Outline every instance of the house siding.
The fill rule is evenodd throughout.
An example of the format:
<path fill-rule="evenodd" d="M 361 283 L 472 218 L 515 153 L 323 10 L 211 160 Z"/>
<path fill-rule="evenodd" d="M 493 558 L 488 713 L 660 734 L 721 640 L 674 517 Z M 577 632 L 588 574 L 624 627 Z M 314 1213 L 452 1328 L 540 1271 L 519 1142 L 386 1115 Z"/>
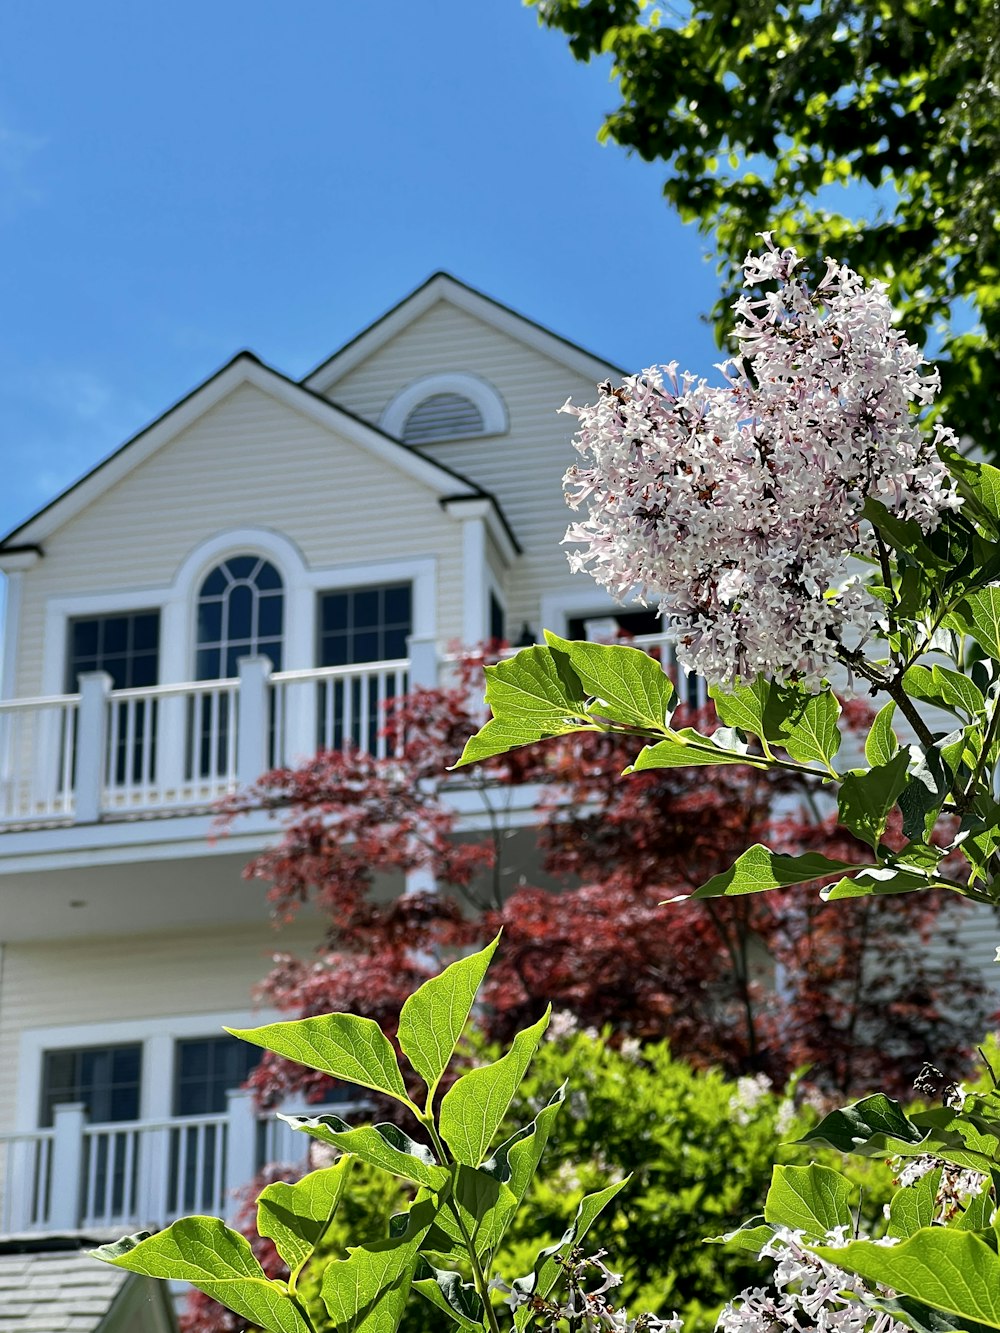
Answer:
<path fill-rule="evenodd" d="M 395 394 L 423 375 L 462 371 L 483 377 L 497 389 L 506 404 L 510 426 L 507 435 L 423 445 L 423 453 L 469 478 L 498 498 L 524 552 L 507 578 L 507 606 L 509 631 L 516 637 L 524 621 L 539 633 L 542 594 L 564 593 L 577 595 L 598 609 L 608 602 L 587 575 L 571 575 L 561 542 L 571 516 L 562 498 L 562 476 L 576 457 L 571 444 L 576 419 L 557 411 L 569 397 L 580 404 L 595 399 L 593 382 L 516 339 L 441 300 L 332 386 L 326 396 L 375 424 Z"/>
<path fill-rule="evenodd" d="M 133 595 L 148 589 L 154 606 L 186 557 L 212 536 L 243 527 L 266 528 L 296 543 L 309 569 L 357 565 L 359 561 L 435 557 L 437 565 L 438 636 L 444 642 L 457 635 L 461 625 L 462 573 L 460 526 L 442 512 L 436 493 L 250 385 L 242 385 L 46 540 L 44 557 L 25 576 L 15 693 L 23 697 L 45 692 L 43 654 L 49 654 L 49 673 L 63 645 L 44 643 L 48 599 L 93 594 Z"/>
<path fill-rule="evenodd" d="M 109 1023 L 124 1019 L 138 1020 L 229 1011 L 237 1015 L 250 1009 L 253 988 L 266 975 L 274 949 L 304 952 L 316 944 L 316 930 L 303 925 L 288 927 L 277 937 L 264 920 L 259 925 L 149 934 L 120 938 L 96 938 L 56 942 L 9 944 L 4 947 L 0 1018 L 0 1130 L 14 1127 L 22 1035 L 41 1028 Z"/>

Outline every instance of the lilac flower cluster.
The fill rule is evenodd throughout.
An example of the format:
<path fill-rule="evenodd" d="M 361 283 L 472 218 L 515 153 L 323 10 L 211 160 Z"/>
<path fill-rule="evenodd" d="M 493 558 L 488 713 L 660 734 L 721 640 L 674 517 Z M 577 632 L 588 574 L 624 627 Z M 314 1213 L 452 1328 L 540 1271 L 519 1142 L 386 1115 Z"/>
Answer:
<path fill-rule="evenodd" d="M 778 1333 L 786 1329 L 793 1333 L 808 1329 L 820 1330 L 824 1333 L 907 1333 L 905 1325 L 863 1303 L 863 1297 L 867 1290 L 861 1279 L 812 1254 L 803 1247 L 801 1233 L 780 1228 L 761 1252 L 761 1257 L 774 1258 L 773 1289 L 755 1288 L 745 1290 L 722 1310 L 716 1326 L 716 1333 Z M 844 1245 L 848 1239 L 841 1229 L 828 1235 L 826 1245 Z"/>
<path fill-rule="evenodd" d="M 587 505 L 587 517 L 570 526 L 565 540 L 582 545 L 569 556 L 572 568 L 587 571 L 619 601 L 632 595 L 657 604 L 671 628 L 682 664 L 713 682 L 752 679 L 759 672 L 815 684 L 827 675 L 843 644 L 862 644 L 878 617 L 878 605 L 857 579 L 848 579 L 848 556 L 862 552 L 868 539 L 860 514 L 869 494 L 928 533 L 958 501 L 935 450 L 936 439 L 955 437 L 940 425 L 933 440 L 921 429 L 919 413 L 937 394 L 940 379 L 898 329 L 881 283 L 866 285 L 855 272 L 828 259 L 825 276 L 811 289 L 793 249 L 778 250 L 765 233 L 766 250 L 745 261 L 745 287 L 775 283 L 767 295 L 737 300 L 737 356 L 721 366 L 727 384 L 717 388 L 667 365 L 626 379 L 620 388 L 605 382 L 596 405 L 564 408 L 580 420 L 575 444 L 584 461 L 566 473 L 566 495 L 572 509 Z"/>

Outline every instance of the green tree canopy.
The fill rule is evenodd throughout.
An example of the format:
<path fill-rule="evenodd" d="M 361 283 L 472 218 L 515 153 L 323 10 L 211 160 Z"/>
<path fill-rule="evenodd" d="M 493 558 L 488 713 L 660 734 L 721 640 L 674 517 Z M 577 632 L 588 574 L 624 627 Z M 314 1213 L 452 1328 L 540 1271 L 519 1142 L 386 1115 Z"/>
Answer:
<path fill-rule="evenodd" d="M 669 202 L 713 239 L 725 290 L 713 314 L 721 343 L 730 326 L 729 309 L 744 256 L 764 228 L 818 259 L 830 254 L 871 278 L 883 278 L 908 330 L 941 349 L 942 413 L 954 428 L 997 452 L 990 426 L 1000 392 L 1000 0 L 669 0 L 660 8 L 639 0 L 531 0 L 545 25 L 565 32 L 578 60 L 609 53 L 621 104 L 607 115 L 600 136 L 669 168 L 664 191 Z M 842 194 L 836 184 L 858 187 Z"/>

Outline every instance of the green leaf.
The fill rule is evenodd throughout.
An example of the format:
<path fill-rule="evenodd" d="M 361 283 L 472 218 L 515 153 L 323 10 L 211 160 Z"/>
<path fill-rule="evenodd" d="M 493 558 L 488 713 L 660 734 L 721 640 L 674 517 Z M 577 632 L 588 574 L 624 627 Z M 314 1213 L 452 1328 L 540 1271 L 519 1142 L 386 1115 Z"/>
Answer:
<path fill-rule="evenodd" d="M 902 824 L 903 832 L 907 838 L 920 842 L 928 840 L 937 823 L 941 807 L 948 795 L 951 777 L 940 752 L 935 748 L 917 750 L 911 746 L 911 752 L 920 755 L 898 799 L 898 803 L 903 817 Z"/>
<path fill-rule="evenodd" d="M 738 896 L 812 881 L 848 871 L 862 869 L 857 864 L 828 858 L 819 853 L 809 852 L 796 857 L 779 854 L 757 843 L 740 855 L 732 867 L 716 876 L 690 894 L 679 895 L 667 902 L 727 896 Z"/>
<path fill-rule="evenodd" d="M 972 719 L 979 718 L 986 705 L 983 693 L 968 676 L 960 672 L 935 664 L 932 668 L 932 679 L 941 696 L 954 708 L 963 710 Z"/>
<path fill-rule="evenodd" d="M 530 1125 L 517 1131 L 495 1149 L 489 1158 L 482 1163 L 482 1170 L 509 1186 L 518 1203 L 522 1201 L 533 1178 L 549 1138 L 554 1121 L 565 1098 L 567 1084 L 563 1083 Z"/>
<path fill-rule="evenodd" d="M 293 1273 L 310 1257 L 336 1211 L 352 1166 L 351 1157 L 345 1157 L 330 1167 L 309 1173 L 296 1183 L 274 1182 L 263 1189 L 257 1198 L 257 1229 L 260 1235 L 272 1239 L 278 1253 Z"/>
<path fill-rule="evenodd" d="M 568 719 L 564 723 L 542 726 L 529 719 L 494 719 L 490 720 L 473 736 L 469 738 L 458 761 L 450 767 L 449 771 L 506 753 L 512 750 L 547 739 L 583 730 L 596 730 L 592 724 L 583 725 Z"/>
<path fill-rule="evenodd" d="M 856 875 L 843 878 L 835 884 L 821 890 L 821 898 L 827 902 L 877 895 L 898 894 L 923 890 L 933 887 L 934 881 L 919 869 L 911 869 L 895 866 L 887 866 L 878 868 L 869 868 Z"/>
<path fill-rule="evenodd" d="M 440 1133 L 457 1161 L 476 1168 L 485 1161 L 494 1137 L 548 1025 L 550 1011 L 548 1007 L 542 1018 L 534 1025 L 516 1035 L 508 1053 L 492 1064 L 473 1069 L 456 1081 L 442 1099 L 439 1117 Z"/>
<path fill-rule="evenodd" d="M 460 1214 L 464 1228 L 477 1254 L 486 1257 L 486 1267 L 518 1208 L 518 1200 L 511 1189 L 483 1171 L 462 1164 L 457 1167 L 452 1197 L 454 1204 Z M 454 1240 L 464 1239 L 460 1230 Z M 446 1232 L 451 1230 L 446 1219 L 444 1227 Z"/>
<path fill-rule="evenodd" d="M 500 939 L 499 933 L 486 948 L 452 964 L 420 986 L 404 1003 L 401 1009 L 397 1035 L 400 1047 L 432 1093 L 452 1056 L 469 1016 L 475 998 Z"/>
<path fill-rule="evenodd" d="M 906 783 L 910 756 L 907 750 L 899 750 L 887 763 L 865 770 L 852 770 L 844 779 L 838 793 L 838 809 L 840 822 L 875 850 L 885 834 L 887 819 Z"/>
<path fill-rule="evenodd" d="M 366 1321 L 376 1316 L 376 1306 L 383 1294 L 404 1283 L 407 1289 L 415 1267 L 419 1249 L 438 1212 L 437 1202 L 426 1199 L 414 1203 L 405 1218 L 405 1228 L 401 1235 L 352 1249 L 347 1259 L 329 1261 L 323 1276 L 321 1294 L 330 1316 L 339 1333 L 346 1330 L 381 1332 L 381 1325 L 390 1323 L 398 1304 L 398 1291 L 392 1299 L 382 1321 L 370 1326 Z"/>
<path fill-rule="evenodd" d="M 954 613 L 964 628 L 994 660 L 1000 658 L 1000 587 L 989 587 L 979 591 L 969 593 L 957 606 Z"/>
<path fill-rule="evenodd" d="M 891 700 L 877 713 L 865 743 L 865 754 L 870 766 L 882 766 L 888 764 L 899 749 L 899 744 L 892 727 L 892 722 L 896 706 Z"/>
<path fill-rule="evenodd" d="M 941 1169 L 937 1168 L 921 1178 L 913 1185 L 900 1188 L 893 1196 L 889 1206 L 889 1216 L 887 1230 L 889 1236 L 904 1239 L 931 1225 L 937 1210 L 936 1198 L 941 1178 Z"/>
<path fill-rule="evenodd" d="M 217 1219 L 195 1216 L 181 1219 L 155 1235 L 140 1233 L 91 1251 L 95 1258 L 132 1272 L 153 1277 L 186 1282 L 222 1304 L 241 1317 L 271 1333 L 312 1333 L 283 1282 L 267 1279 L 246 1238 Z"/>
<path fill-rule="evenodd" d="M 704 1243 L 728 1245 L 736 1249 L 746 1251 L 758 1256 L 763 1248 L 773 1239 L 776 1228 L 765 1221 L 761 1215 L 748 1220 L 735 1230 L 715 1237 L 705 1238 Z"/>
<path fill-rule="evenodd" d="M 401 1129 L 390 1123 L 353 1127 L 335 1115 L 326 1114 L 315 1117 L 278 1115 L 294 1128 L 390 1173 L 437 1191 L 446 1185 L 449 1174 L 447 1167 L 437 1164 L 430 1150 L 407 1136 Z"/>
<path fill-rule="evenodd" d="M 994 1201 L 988 1185 L 980 1193 L 969 1200 L 964 1209 L 953 1222 L 954 1226 L 960 1229 L 976 1231 L 986 1231 L 990 1226 L 990 1222 L 994 1209 Z"/>
<path fill-rule="evenodd" d="M 809 1246 L 822 1258 L 871 1282 L 891 1287 L 894 1291 L 951 1314 L 979 1321 L 993 1328 L 1000 1328 L 1000 1256 L 974 1233 L 943 1227 L 931 1227 L 917 1232 L 896 1246 L 885 1246 L 869 1241 L 854 1241 L 843 1247 Z"/>
<path fill-rule="evenodd" d="M 914 520 L 905 520 L 890 512 L 884 504 L 873 497 L 867 496 L 861 513 L 877 530 L 885 543 L 895 551 L 910 557 L 923 568 L 940 569 L 944 562 L 927 543 L 920 525 Z"/>
<path fill-rule="evenodd" d="M 462 1276 L 457 1272 L 439 1269 L 423 1257 L 421 1265 L 430 1271 L 431 1276 L 414 1281 L 413 1286 L 434 1305 L 445 1313 L 462 1328 L 480 1333 L 484 1326 L 485 1314 L 482 1300 L 472 1284 L 463 1281 Z"/>
<path fill-rule="evenodd" d="M 233 1035 L 305 1066 L 388 1095 L 410 1106 L 393 1048 L 374 1020 L 349 1014 L 334 1013 L 310 1018 L 279 1022 L 252 1029 L 225 1029 Z"/>
<path fill-rule="evenodd" d="M 839 702 L 833 692 L 827 689 L 820 693 L 807 697 L 803 706 L 784 727 L 781 743 L 791 758 L 800 763 L 807 764 L 818 762 L 829 768 L 840 747 L 841 739 L 838 723 L 841 711 Z"/>
<path fill-rule="evenodd" d="M 842 1152 L 859 1154 L 864 1156 L 885 1155 L 897 1144 L 912 1145 L 923 1144 L 926 1132 L 919 1128 L 907 1117 L 900 1104 L 882 1094 L 878 1093 L 829 1114 L 797 1141 L 801 1144 L 822 1144 Z"/>
<path fill-rule="evenodd" d="M 938 451 L 956 481 L 958 490 L 966 501 L 971 501 L 978 515 L 993 520 L 1000 520 L 1000 470 L 990 464 L 973 462 L 949 446 L 939 443 Z"/>
<path fill-rule="evenodd" d="M 760 673 L 752 684 L 739 684 L 725 689 L 715 685 L 708 688 L 719 718 L 725 725 L 738 728 L 768 742 L 783 743 L 791 724 L 804 713 L 812 696 L 797 687 L 777 683 Z"/>
<path fill-rule="evenodd" d="M 546 647 L 536 646 L 523 650 L 511 658 L 486 668 L 486 700 L 494 716 L 467 744 L 455 768 L 546 738 L 579 730 L 595 730 L 587 711 L 587 693 L 564 653 L 557 653 Z"/>
<path fill-rule="evenodd" d="M 910 1297 L 892 1298 L 875 1293 L 865 1293 L 862 1297 L 863 1302 L 871 1308 L 890 1314 L 893 1318 L 913 1329 L 915 1333 L 984 1333 L 988 1326 L 973 1320 L 969 1320 L 934 1309 Z"/>
<path fill-rule="evenodd" d="M 630 1176 L 597 1192 L 586 1196 L 579 1204 L 574 1221 L 557 1243 L 540 1251 L 532 1273 L 513 1282 L 511 1287 L 519 1293 L 545 1299 L 558 1281 L 563 1270 L 556 1258 L 567 1249 L 576 1246 L 585 1236 L 600 1213 L 629 1182 Z M 517 1330 L 523 1330 L 532 1313 L 530 1306 L 522 1305 L 515 1311 L 514 1322 Z"/>
<path fill-rule="evenodd" d="M 847 1179 L 839 1172 L 830 1168 L 813 1164 L 803 1167 L 778 1165 L 774 1167 L 771 1184 L 765 1201 L 764 1216 L 767 1223 L 803 1231 L 807 1237 L 819 1238 L 839 1227 L 850 1227 L 853 1223 L 849 1202 L 851 1187 Z"/>
<path fill-rule="evenodd" d="M 720 764 L 754 764 L 754 759 L 741 752 L 734 752 L 720 746 L 711 738 L 704 736 L 690 728 L 684 728 L 678 731 L 671 731 L 664 740 L 643 748 L 639 753 L 634 763 L 624 770 L 625 774 L 652 769 L 715 765 Z"/>
<path fill-rule="evenodd" d="M 607 719 L 633 727 L 660 729 L 665 727 L 676 705 L 675 691 L 661 664 L 644 651 L 625 645 L 604 645 L 578 641 L 567 641 L 545 630 L 545 639 L 552 649 L 565 655 L 573 671 L 596 702 L 589 711 Z"/>

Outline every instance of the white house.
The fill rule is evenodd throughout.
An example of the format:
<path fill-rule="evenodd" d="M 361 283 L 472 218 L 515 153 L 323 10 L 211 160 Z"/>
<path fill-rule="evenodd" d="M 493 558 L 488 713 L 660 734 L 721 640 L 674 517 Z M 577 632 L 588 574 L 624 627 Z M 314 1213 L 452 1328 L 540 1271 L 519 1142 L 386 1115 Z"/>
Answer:
<path fill-rule="evenodd" d="M 548 627 L 565 632 L 616 612 L 588 577 L 571 575 L 559 544 L 567 519 L 560 489 L 573 422 L 555 411 L 569 396 L 584 401 L 615 368 L 444 274 L 439 273 L 298 383 L 243 352 L 0 543 L 0 567 L 9 579 L 0 735 L 0 1234 L 127 1230 L 164 1223 L 179 1212 L 228 1210 L 227 1191 L 282 1148 L 239 1092 L 248 1049 L 221 1034 L 221 1025 L 257 1022 L 249 998 L 276 945 L 260 890 L 240 879 L 244 863 L 275 831 L 263 817 L 245 821 L 227 838 L 209 841 L 213 802 L 272 766 L 344 740 L 374 746 L 379 703 L 409 682 L 433 683 L 448 646 Z M 311 944 L 307 922 L 280 947 Z"/>

